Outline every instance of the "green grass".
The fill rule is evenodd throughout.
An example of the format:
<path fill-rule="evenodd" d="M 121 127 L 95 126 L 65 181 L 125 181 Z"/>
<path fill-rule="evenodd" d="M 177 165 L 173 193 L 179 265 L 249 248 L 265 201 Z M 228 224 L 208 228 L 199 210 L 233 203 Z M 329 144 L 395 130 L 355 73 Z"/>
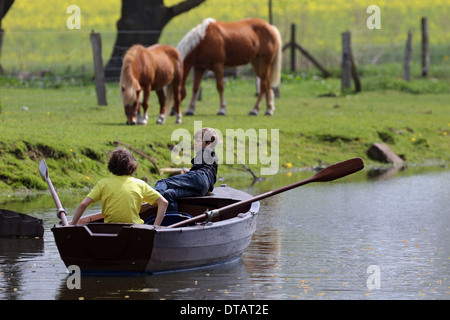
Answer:
<path fill-rule="evenodd" d="M 44 9 L 38 2 L 15 2 L 2 23 L 5 34 L 3 41 L 1 63 L 9 76 L 0 76 L 0 192 L 23 189 L 42 190 L 47 188 L 37 171 L 39 159 L 46 157 L 53 183 L 60 189 L 76 189 L 93 186 L 96 181 L 107 174 L 106 163 L 115 139 L 130 144 L 156 159 L 160 168 L 174 166 L 169 153 L 177 141 L 170 141 L 174 129 L 184 128 L 193 133 L 195 120 L 202 120 L 204 126 L 211 126 L 226 133 L 226 129 L 279 129 L 279 156 L 280 172 L 332 163 L 356 156 L 362 157 L 368 166 L 380 166 L 366 157 L 365 152 L 373 142 L 385 141 L 398 154 L 403 154 L 409 164 L 441 164 L 449 161 L 448 146 L 450 86 L 450 62 L 448 52 L 449 5 L 444 1 L 380 1 L 382 30 L 368 30 L 366 26 L 368 4 L 363 1 L 309 1 L 286 0 L 273 2 L 273 18 L 286 44 L 289 40 L 291 23 L 297 24 L 297 40 L 334 74 L 331 79 L 324 79 L 298 52 L 296 61 L 302 71 L 295 74 L 283 74 L 280 99 L 276 100 L 276 111 L 273 117 L 247 117 L 255 101 L 253 79 L 229 80 L 226 85 L 227 117 L 216 117 L 219 102 L 214 81 L 203 81 L 203 101 L 198 104 L 196 117 L 184 117 L 183 125 L 175 126 L 171 117 L 162 127 L 155 124 L 158 111 L 155 93 L 151 96 L 150 119 L 148 126 L 126 127 L 117 84 L 108 84 L 108 107 L 98 107 L 92 82 L 93 66 L 89 33 L 94 30 L 102 34 L 104 63 L 109 59 L 116 34 L 116 23 L 120 14 L 120 1 L 98 2 L 78 0 L 73 3 L 80 6 L 82 14 L 82 30 L 66 29 L 66 6 L 55 0 L 50 0 Z M 208 16 L 221 20 L 234 20 L 252 16 L 267 18 L 267 2 L 257 0 L 228 2 L 209 0 L 200 6 L 172 20 L 164 30 L 160 42 L 176 45 L 187 31 Z M 361 75 L 363 93 L 340 96 L 341 31 L 352 31 L 352 47 L 358 70 Z M 420 78 L 420 20 L 423 15 L 429 18 L 431 54 L 430 78 Z M 404 46 L 409 29 L 413 34 L 412 82 L 402 80 Z M 158 178 L 150 161 L 138 156 L 140 166 L 137 175 L 153 185 Z M 225 164 L 220 166 L 220 175 L 242 174 L 240 164 Z M 17 71 L 26 76 L 44 70 L 50 71 L 46 76 L 22 80 L 10 74 Z M 289 68 L 289 52 L 285 52 L 284 67 Z M 261 163 L 250 166 L 257 173 L 263 167 Z M 183 112 L 188 105 L 189 94 L 182 106 Z M 167 6 L 179 0 L 165 0 Z"/>
<path fill-rule="evenodd" d="M 247 116 L 255 101 L 255 85 L 253 79 L 228 80 L 225 91 L 229 113 L 224 117 L 216 116 L 219 103 L 214 80 L 203 81 L 203 100 L 198 103 L 195 117 L 183 117 L 183 124 L 176 126 L 171 116 L 162 127 L 155 124 L 159 109 L 154 92 L 150 99 L 150 117 L 148 126 L 126 126 L 117 83 L 107 85 L 108 106 L 96 106 L 95 86 L 83 81 L 75 85 L 62 81 L 11 83 L 14 79 L 1 78 L 2 89 L 0 119 L 0 192 L 22 189 L 42 190 L 48 188 L 38 174 L 38 164 L 41 158 L 46 158 L 54 185 L 61 189 L 76 189 L 93 186 L 98 180 L 108 174 L 106 167 L 109 152 L 115 147 L 113 141 L 118 140 L 134 146 L 157 160 L 159 168 L 174 167 L 170 154 L 172 147 L 180 141 L 171 141 L 171 134 L 176 129 L 185 128 L 193 135 L 195 121 L 202 120 L 202 125 L 217 128 L 225 135 L 227 129 L 270 129 L 279 129 L 279 159 L 280 171 L 292 170 L 337 162 L 353 157 L 362 157 L 368 166 L 380 165 L 367 158 L 365 152 L 372 143 L 384 141 L 398 154 L 404 155 L 409 164 L 441 164 L 449 161 L 447 133 L 450 129 L 450 96 L 448 80 L 424 80 L 416 79 L 410 83 L 395 78 L 387 87 L 385 78 L 371 77 L 363 80 L 363 87 L 372 83 L 372 88 L 361 93 L 339 96 L 340 81 L 336 79 L 322 79 L 304 75 L 283 75 L 281 98 L 276 100 L 276 111 L 273 117 L 262 116 L 252 117 Z M 152 163 L 137 155 L 140 166 L 136 176 L 147 180 L 153 186 L 158 178 Z M 237 163 L 220 165 L 219 175 L 236 174 L 242 166 Z M 265 166 L 259 162 L 250 166 L 259 175 L 260 169 Z M 182 111 L 186 109 L 190 95 L 190 85 L 188 97 L 182 104 Z"/>

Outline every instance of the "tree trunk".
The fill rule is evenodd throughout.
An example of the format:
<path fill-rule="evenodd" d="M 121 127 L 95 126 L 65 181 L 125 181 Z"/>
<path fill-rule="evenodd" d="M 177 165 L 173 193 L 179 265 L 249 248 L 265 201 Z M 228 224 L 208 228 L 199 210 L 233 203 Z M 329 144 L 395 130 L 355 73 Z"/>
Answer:
<path fill-rule="evenodd" d="M 0 0 L 0 28 L 1 30 L 1 26 L 2 20 L 5 16 L 11 7 L 14 2 L 14 0 Z"/>
<path fill-rule="evenodd" d="M 14 2 L 14 0 L 0 0 L 0 58 L 1 56 L 1 51 L 3 39 L 4 32 L 1 26 L 2 25 L 2 21 L 6 14 L 9 10 Z M 0 74 L 4 74 L 4 71 L 0 62 Z"/>
<path fill-rule="evenodd" d="M 145 46 L 149 46 L 158 42 L 162 31 L 165 26 L 172 18 L 201 4 L 207 0 L 185 0 L 171 7 L 166 7 L 163 0 L 122 0 L 121 18 L 118 20 L 117 25 L 118 32 L 111 57 L 105 68 L 105 79 L 108 81 L 115 81 L 119 79 L 124 54 L 133 44 L 140 44 Z"/>

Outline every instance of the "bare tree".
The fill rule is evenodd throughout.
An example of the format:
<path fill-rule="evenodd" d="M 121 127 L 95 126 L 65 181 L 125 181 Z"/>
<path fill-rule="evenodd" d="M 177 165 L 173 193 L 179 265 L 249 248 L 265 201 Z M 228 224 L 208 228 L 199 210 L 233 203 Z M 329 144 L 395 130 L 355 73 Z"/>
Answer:
<path fill-rule="evenodd" d="M 105 78 L 109 80 L 117 80 L 120 76 L 123 55 L 133 44 L 140 44 L 147 46 L 154 44 L 158 42 L 162 31 L 166 24 L 173 18 L 197 6 L 207 0 L 184 0 L 170 7 L 166 7 L 163 0 L 122 0 L 121 18 L 118 20 L 117 25 L 118 32 L 111 57 L 105 68 Z"/>

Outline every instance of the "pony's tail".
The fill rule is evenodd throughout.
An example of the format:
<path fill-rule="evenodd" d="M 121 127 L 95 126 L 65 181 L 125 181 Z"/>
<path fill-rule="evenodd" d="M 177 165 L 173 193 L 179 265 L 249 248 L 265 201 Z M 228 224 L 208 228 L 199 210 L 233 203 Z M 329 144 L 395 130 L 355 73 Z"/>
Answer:
<path fill-rule="evenodd" d="M 281 65 L 282 59 L 282 42 L 280 33 L 278 29 L 274 26 L 272 26 L 275 33 L 277 45 L 277 51 L 271 66 L 270 79 L 270 83 L 271 87 L 276 87 L 280 84 L 282 63 Z"/>
<path fill-rule="evenodd" d="M 173 82 L 163 88 L 166 99 L 166 110 L 170 110 L 171 113 L 174 103 L 174 93 Z"/>

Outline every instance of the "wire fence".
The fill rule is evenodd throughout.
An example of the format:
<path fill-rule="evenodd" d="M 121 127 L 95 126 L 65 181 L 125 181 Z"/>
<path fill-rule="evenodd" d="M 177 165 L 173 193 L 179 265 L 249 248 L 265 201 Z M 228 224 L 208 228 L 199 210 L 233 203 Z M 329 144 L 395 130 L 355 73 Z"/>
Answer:
<path fill-rule="evenodd" d="M 160 42 L 175 46 L 187 32 L 205 18 L 210 17 L 224 21 L 232 21 L 249 17 L 258 17 L 269 20 L 279 28 L 284 43 L 289 42 L 291 24 L 296 24 L 298 32 L 296 40 L 327 68 L 338 68 L 341 62 L 341 33 L 349 30 L 352 35 L 352 47 L 355 60 L 358 65 L 371 65 L 402 62 L 408 32 L 412 31 L 412 61 L 420 61 L 420 20 L 422 16 L 428 17 L 430 24 L 431 65 L 449 64 L 450 48 L 450 5 L 449 1 L 435 0 L 424 1 L 418 0 L 377 0 L 376 4 L 380 7 L 380 15 L 381 29 L 370 30 L 366 23 L 370 17 L 367 0 L 279 0 L 275 1 L 265 0 L 207 0 L 199 6 L 172 19 L 165 27 L 160 38 Z M 89 38 L 92 29 L 102 35 L 102 59 L 106 64 L 111 56 L 117 33 L 115 23 L 119 20 L 122 0 L 100 1 L 78 0 L 72 2 L 80 8 L 81 20 L 81 29 L 73 30 L 66 29 L 66 23 L 71 14 L 66 11 L 69 5 L 57 0 L 48 0 L 45 6 L 35 1 L 16 1 L 2 22 L 4 33 L 0 55 L 0 63 L 7 74 L 22 77 L 38 74 L 53 75 L 66 78 L 88 77 L 93 75 L 92 47 Z M 300 54 L 297 54 L 296 63 L 298 70 L 309 70 L 314 66 Z M 286 51 L 284 58 L 284 68 L 288 71 L 290 64 L 289 55 Z M 170 6 L 176 4 L 180 0 L 165 0 L 163 5 Z M 159 29 L 146 31 L 126 31 L 141 33 L 160 33 Z"/>
<path fill-rule="evenodd" d="M 6 75 L 16 77 L 21 80 L 36 77 L 57 77 L 63 79 L 88 78 L 93 76 L 94 72 L 92 48 L 89 36 L 91 30 L 81 30 L 73 31 L 24 31 L 20 32 L 8 31 L 4 32 L 0 61 Z M 403 38 L 397 35 L 395 41 L 386 42 L 385 39 L 389 37 L 389 31 L 379 30 L 368 35 L 367 31 L 354 30 L 352 34 L 352 48 L 355 60 L 358 65 L 376 65 L 386 63 L 403 63 L 407 34 L 405 31 Z M 325 42 L 321 41 L 314 42 L 307 38 L 302 42 L 302 35 L 298 35 L 298 41 L 323 65 L 327 68 L 339 68 L 342 59 L 340 30 L 336 30 L 332 36 Z M 430 59 L 431 65 L 450 65 L 450 43 L 431 45 Z M 102 42 L 102 55 L 105 65 L 109 60 L 114 48 L 115 41 L 117 34 L 117 30 L 95 30 L 101 34 Z M 160 39 L 161 42 L 175 46 L 188 30 L 180 29 L 164 31 Z M 413 32 L 412 61 L 420 64 L 421 46 L 420 31 Z M 307 71 L 314 67 L 311 62 L 300 54 L 297 54 L 295 63 L 299 71 Z M 289 52 L 284 52 L 283 59 L 283 68 L 287 71 L 290 65 Z M 288 29 L 282 34 L 284 42 L 288 42 L 290 36 Z M 435 32 L 429 37 L 441 37 Z M 150 30 L 145 32 L 149 33 L 160 32 Z"/>

